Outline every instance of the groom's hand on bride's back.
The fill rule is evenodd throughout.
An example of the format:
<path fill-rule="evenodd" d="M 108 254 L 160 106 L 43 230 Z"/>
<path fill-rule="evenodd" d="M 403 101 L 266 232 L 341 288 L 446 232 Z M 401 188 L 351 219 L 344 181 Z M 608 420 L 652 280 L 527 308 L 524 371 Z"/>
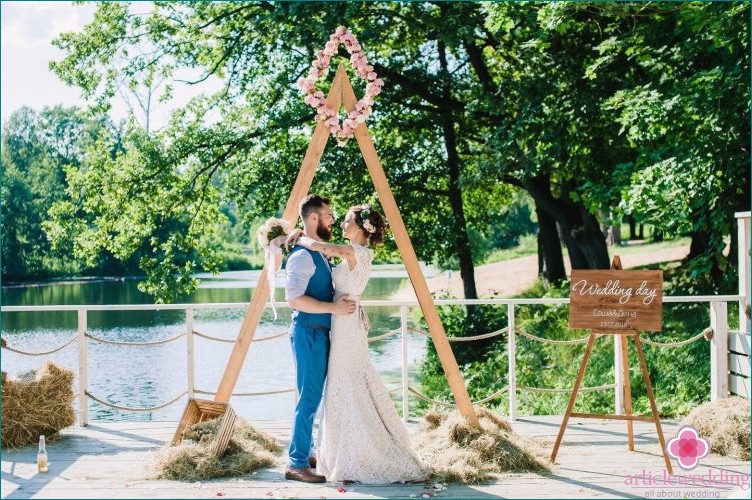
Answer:
<path fill-rule="evenodd" d="M 356 302 L 350 299 L 348 295 L 344 295 L 332 303 L 333 307 L 332 314 L 341 315 L 348 315 L 354 313 L 356 308 Z"/>

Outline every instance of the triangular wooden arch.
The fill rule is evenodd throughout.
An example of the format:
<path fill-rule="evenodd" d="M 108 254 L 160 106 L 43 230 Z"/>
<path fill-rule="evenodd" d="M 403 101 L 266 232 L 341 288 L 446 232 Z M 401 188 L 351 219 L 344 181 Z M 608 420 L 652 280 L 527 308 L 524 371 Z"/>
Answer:
<path fill-rule="evenodd" d="M 475 426 L 479 428 L 479 422 L 435 306 L 389 184 L 365 123 L 360 123 L 355 130 L 355 136 L 375 187 L 425 318 L 432 338 L 460 412 Z M 265 267 L 262 271 L 215 397 L 214 402 L 228 403 L 242 367 L 269 294 L 267 274 L 270 270 Z M 295 226 L 298 216 L 298 205 L 300 200 L 307 195 L 330 133 L 323 121 L 318 121 L 282 217 Z M 357 101 L 353 88 L 342 64 L 340 63 L 327 98 L 327 107 L 338 111 L 342 104 L 349 113 L 354 109 Z"/>

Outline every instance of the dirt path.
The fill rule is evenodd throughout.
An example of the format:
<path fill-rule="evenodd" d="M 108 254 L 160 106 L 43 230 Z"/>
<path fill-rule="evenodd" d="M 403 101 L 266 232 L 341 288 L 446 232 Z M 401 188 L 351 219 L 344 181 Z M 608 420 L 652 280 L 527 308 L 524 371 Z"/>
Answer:
<path fill-rule="evenodd" d="M 537 256 L 534 255 L 476 267 L 475 272 L 476 286 L 480 298 L 490 297 L 495 295 L 504 297 L 518 294 L 531 286 L 537 278 Z M 657 250 L 648 250 L 643 253 L 630 253 L 621 255 L 622 266 L 626 269 L 651 264 L 682 259 L 688 254 L 689 245 Z M 427 279 L 428 286 L 431 292 L 437 292 L 448 289 L 455 297 L 464 298 L 461 279 L 459 272 L 446 272 L 439 276 Z M 411 285 L 396 291 L 392 298 L 398 300 L 415 300 L 415 294 Z M 564 260 L 567 273 L 571 271 L 569 259 L 565 255 Z"/>

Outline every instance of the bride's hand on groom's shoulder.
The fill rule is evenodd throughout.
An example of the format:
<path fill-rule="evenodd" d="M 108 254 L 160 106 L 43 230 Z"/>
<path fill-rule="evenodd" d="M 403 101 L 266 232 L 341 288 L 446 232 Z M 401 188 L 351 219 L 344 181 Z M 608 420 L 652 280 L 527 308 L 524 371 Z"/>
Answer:
<path fill-rule="evenodd" d="M 295 227 L 288 235 L 285 242 L 285 246 L 289 248 L 295 245 L 300 237 L 304 232 L 300 229 Z"/>

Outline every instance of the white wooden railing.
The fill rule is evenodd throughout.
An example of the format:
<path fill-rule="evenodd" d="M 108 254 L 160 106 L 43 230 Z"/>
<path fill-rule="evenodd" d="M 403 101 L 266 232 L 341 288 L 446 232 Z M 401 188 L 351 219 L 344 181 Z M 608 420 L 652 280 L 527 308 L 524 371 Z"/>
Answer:
<path fill-rule="evenodd" d="M 204 304 L 7 306 L 1 308 L 4 313 L 64 311 L 78 311 L 77 335 L 57 348 L 40 353 L 25 352 L 12 345 L 12 341 L 2 348 L 26 355 L 46 355 L 65 348 L 78 340 L 79 420 L 81 425 L 87 425 L 89 398 L 107 405 L 88 391 L 88 345 L 91 338 L 106 343 L 145 345 L 170 342 L 185 335 L 187 361 L 186 390 L 168 402 L 151 408 L 135 408 L 109 404 L 116 408 L 137 411 L 153 410 L 177 402 L 184 394 L 192 397 L 197 393 L 212 394 L 208 391 L 196 389 L 194 372 L 195 362 L 194 337 L 198 335 L 210 340 L 228 342 L 196 331 L 194 327 L 194 311 L 199 310 L 246 308 L 247 303 L 208 303 Z M 750 398 L 750 270 L 750 212 L 737 214 L 739 233 L 739 294 L 720 296 L 663 296 L 663 303 L 707 303 L 710 311 L 710 323 L 705 330 L 673 343 L 658 343 L 645 336 L 643 342 L 658 348 L 676 347 L 705 338 L 710 339 L 711 373 L 711 399 L 725 398 L 730 394 L 738 394 Z M 88 332 L 88 312 L 93 311 L 126 311 L 131 310 L 181 310 L 185 312 L 185 332 L 172 338 L 153 342 L 113 342 L 91 336 Z M 508 325 L 503 329 L 476 337 L 477 339 L 508 335 L 508 362 L 507 385 L 476 404 L 482 404 L 507 392 L 509 417 L 515 421 L 517 410 L 516 396 L 519 391 L 548 392 L 569 392 L 570 388 L 544 388 L 522 387 L 517 384 L 516 349 L 516 336 L 521 335 L 535 341 L 556 344 L 571 344 L 582 343 L 587 339 L 555 340 L 520 330 L 516 326 L 516 309 L 521 306 L 536 305 L 554 306 L 568 304 L 569 298 L 511 298 L 506 299 L 450 300 L 436 300 L 436 306 L 461 305 L 489 305 L 507 307 Z M 424 333 L 409 324 L 410 309 L 418 306 L 417 301 L 373 300 L 360 302 L 365 308 L 400 307 L 400 327 L 368 340 L 375 341 L 397 334 L 401 334 L 401 385 L 395 389 L 401 391 L 403 419 L 408 419 L 410 394 L 440 404 L 452 404 L 432 400 L 408 385 L 408 335 L 410 331 Z M 614 336 L 614 383 L 580 390 L 615 390 L 615 406 L 617 414 L 624 411 L 624 396 L 620 352 L 616 343 L 618 338 Z M 739 306 L 738 330 L 729 331 L 728 302 L 737 302 Z M 254 394 L 232 394 L 238 396 L 294 392 L 293 388 Z M 255 338 L 254 342 L 284 338 L 283 334 L 264 338 Z M 467 342 L 471 338 L 449 338 L 450 342 Z M 277 307 L 288 307 L 283 303 Z"/>
<path fill-rule="evenodd" d="M 89 398 L 105 404 L 88 391 L 88 345 L 91 339 L 103 341 L 87 333 L 87 314 L 92 311 L 181 310 L 185 312 L 185 333 L 157 343 L 176 340 L 185 335 L 187 360 L 186 389 L 175 400 L 187 393 L 192 398 L 196 392 L 194 372 L 195 360 L 194 339 L 196 335 L 212 338 L 194 329 L 193 320 L 195 310 L 237 309 L 247 307 L 246 303 L 208 303 L 204 304 L 135 305 L 35 306 L 2 306 L 2 312 L 31 312 L 78 311 L 77 335 L 79 351 L 78 369 L 79 387 L 79 421 L 82 426 L 87 424 Z M 741 341 L 749 345 L 749 334 L 740 331 L 728 332 L 727 303 L 741 301 L 741 296 L 729 295 L 725 296 L 664 296 L 663 303 L 708 303 L 712 319 L 708 329 L 672 344 L 663 344 L 652 342 L 647 335 L 643 342 L 658 347 L 671 347 L 701 340 L 712 331 L 711 346 L 711 399 L 726 397 L 729 393 L 729 360 L 739 365 L 743 363 L 736 352 L 730 352 L 730 346 L 737 351 Z M 520 391 L 551 392 L 568 392 L 570 388 L 546 388 L 518 387 L 517 382 L 516 348 L 517 336 L 522 335 L 532 340 L 557 344 L 572 344 L 584 342 L 585 338 L 564 341 L 548 339 L 544 336 L 522 331 L 515 326 L 516 311 L 520 306 L 539 305 L 567 305 L 569 298 L 554 299 L 546 298 L 533 299 L 436 300 L 436 306 L 461 305 L 479 305 L 506 306 L 508 314 L 508 326 L 501 330 L 480 336 L 485 338 L 508 335 L 508 363 L 507 386 L 496 392 L 496 397 L 507 391 L 509 399 L 509 417 L 514 421 L 517 411 L 516 394 Z M 373 300 L 360 302 L 366 308 L 400 307 L 400 327 L 378 336 L 375 341 L 392 335 L 401 334 L 401 379 L 402 411 L 404 419 L 408 417 L 410 396 L 425 397 L 415 388 L 408 385 L 408 333 L 422 331 L 409 324 L 410 310 L 418 305 L 417 301 Z M 615 344 L 614 368 L 615 384 L 596 387 L 589 390 L 606 390 L 615 389 L 615 406 L 618 412 L 623 410 L 623 381 L 621 377 L 621 358 Z M 36 355 L 13 348 L 12 339 L 5 348 L 23 354 Z M 150 342 L 117 342 L 121 344 L 145 345 Z M 469 339 L 458 337 L 449 340 L 465 342 Z M 749 377 L 749 357 L 746 361 L 746 373 Z M 111 405 L 119 409 L 130 409 L 123 406 Z M 73 345 L 69 340 L 61 348 Z M 261 337 L 253 340 L 260 341 L 271 339 Z M 135 411 L 155 409 L 131 408 Z M 285 303 L 276 307 L 286 307 Z M 285 337 L 274 335 L 280 339 Z"/>

